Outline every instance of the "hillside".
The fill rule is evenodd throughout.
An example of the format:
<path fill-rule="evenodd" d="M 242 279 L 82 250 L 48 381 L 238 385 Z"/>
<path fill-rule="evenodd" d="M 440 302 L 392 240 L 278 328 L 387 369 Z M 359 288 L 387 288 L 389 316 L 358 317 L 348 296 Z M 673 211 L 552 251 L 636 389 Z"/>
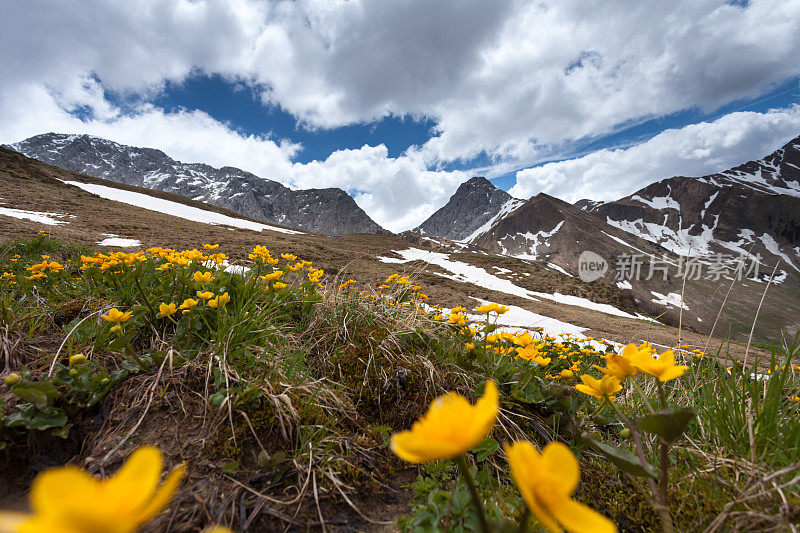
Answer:
<path fill-rule="evenodd" d="M 4 179 L 0 209 L 0 230 L 5 239 L 23 238 L 45 227 L 52 235 L 77 243 L 94 246 L 109 239 L 112 246 L 120 239 L 131 239 L 136 248 L 147 248 L 169 242 L 188 247 L 197 246 L 210 240 L 225 240 L 233 261 L 243 259 L 254 244 L 265 244 L 269 249 L 292 250 L 340 279 L 354 278 L 365 284 L 372 284 L 376 278 L 390 276 L 400 263 L 403 271 L 413 273 L 433 301 L 446 307 L 465 305 L 476 298 L 501 302 L 519 309 L 518 313 L 506 317 L 514 326 L 533 327 L 549 322 L 554 333 L 560 328 L 579 330 L 594 336 L 626 341 L 640 339 L 668 346 L 678 336 L 675 330 L 635 317 L 648 309 L 638 307 L 632 298 L 614 284 L 602 282 L 587 283 L 540 263 L 438 244 L 424 239 L 413 245 L 399 236 L 366 234 L 331 236 L 296 231 L 243 218 L 234 213 L 176 195 L 123 185 L 59 169 L 0 148 L 0 175 Z M 230 217 L 222 220 L 183 214 L 181 205 Z M 683 339 L 699 347 L 706 345 L 706 337 L 686 330 Z M 142 198 L 160 199 L 171 203 L 160 207 L 163 212 L 141 207 L 151 201 Z M 78 184 L 110 196 L 127 202 L 109 201 L 80 188 Z M 593 309 L 597 304 L 610 306 L 615 315 Z M 54 225 L 42 225 L 47 216 Z M 9 209 L 23 211 L 9 216 Z"/>
<path fill-rule="evenodd" d="M 564 439 L 582 442 L 580 499 L 615 522 L 648 531 L 659 526 L 646 492 L 626 476 L 636 468 L 620 422 L 582 386 L 632 340 L 646 357 L 636 363 L 648 371 L 627 378 L 642 383 L 644 401 L 628 395 L 618 409 L 639 418 L 638 401 L 695 407 L 703 425 L 689 424 L 695 411 L 678 410 L 693 447 L 662 448 L 675 459 L 659 463 L 674 475 L 668 495 L 656 492 L 681 530 L 703 528 L 716 517 L 737 529 L 791 521 L 799 510 L 771 493 L 736 504 L 737 515 L 727 517 L 728 504 L 748 493 L 750 484 L 734 464 L 722 482 L 711 452 L 744 457 L 751 449 L 725 432 L 746 430 L 747 422 L 719 413 L 758 400 L 757 409 L 780 415 L 771 427 L 759 417 L 755 422 L 758 469 L 770 474 L 788 466 L 799 448 L 797 418 L 779 407 L 798 392 L 790 355 L 772 361 L 762 348 L 674 329 L 641 314 L 637 302 L 612 282 L 585 283 L 542 262 L 474 251 L 467 245 L 417 236 L 414 245 L 395 235 L 323 235 L 267 224 L 179 196 L 72 173 L 0 148 L 0 324 L 7 355 L 0 388 L 0 475 L 15 482 L 0 485 L 1 506 L 22 511 L 37 472 L 70 462 L 92 474 L 112 475 L 156 445 L 170 479 L 181 478 L 169 505 L 164 500 L 142 531 L 198 531 L 212 523 L 248 530 L 339 530 L 436 529 L 444 522 L 475 530 L 469 495 L 449 460 L 420 467 L 402 458 L 393 441 L 445 393 L 454 392 L 485 405 L 495 390 L 502 413 L 469 448 L 469 474 L 480 481 L 480 495 L 493 519 L 521 519 L 507 509 L 521 509 L 521 500 L 512 492 L 499 440 Z M 654 350 L 670 373 L 668 395 L 654 385 Z M 657 434 L 641 433 L 652 448 L 646 459 L 658 465 Z M 540 197 L 564 217 L 582 211 Z M 775 371 L 768 389 L 750 374 Z M 451 415 L 440 422 L 463 432 L 465 422 Z M 679 368 L 666 348 L 678 344 Z M 440 505 L 452 500 L 453 514 Z"/>
<path fill-rule="evenodd" d="M 262 178 L 234 167 L 214 168 L 208 165 L 184 163 L 174 160 L 160 150 L 128 146 L 94 136 L 48 133 L 32 137 L 7 147 L 44 162 L 69 170 L 92 176 L 176 194 L 222 207 L 254 219 L 320 233 L 335 235 L 353 233 L 379 233 L 383 231 L 355 202 L 345 191 L 337 188 L 293 190 L 275 181 Z"/>
<path fill-rule="evenodd" d="M 673 325 L 681 324 L 706 334 L 717 327 L 743 340 L 749 336 L 754 314 L 774 270 L 768 295 L 761 309 L 754 334 L 765 341 L 775 329 L 785 329 L 789 336 L 800 330 L 800 145 L 797 138 L 767 157 L 715 175 L 696 178 L 674 177 L 648 186 L 630 196 L 614 202 L 578 201 L 574 206 L 542 193 L 525 202 L 513 200 L 513 209 L 479 207 L 489 221 L 458 245 L 474 251 L 483 250 L 524 260 L 541 262 L 542 266 L 577 276 L 579 255 L 586 250 L 607 263 L 604 281 L 617 284 L 636 303 L 637 308 Z M 471 181 L 463 184 L 439 213 L 458 213 L 466 197 L 488 198 L 492 183 Z M 439 216 L 436 227 L 447 227 L 446 221 Z M 427 239 L 444 237 L 436 233 L 423 235 Z"/>

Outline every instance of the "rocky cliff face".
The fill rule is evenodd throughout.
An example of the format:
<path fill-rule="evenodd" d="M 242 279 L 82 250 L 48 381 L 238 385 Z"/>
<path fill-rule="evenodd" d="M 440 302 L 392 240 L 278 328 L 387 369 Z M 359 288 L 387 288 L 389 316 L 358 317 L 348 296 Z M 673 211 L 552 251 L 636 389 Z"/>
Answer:
<path fill-rule="evenodd" d="M 324 189 L 292 190 L 275 181 L 261 178 L 253 174 L 234 167 L 215 168 L 204 164 L 190 164 L 176 161 L 159 150 L 127 146 L 93 136 L 48 133 L 30 138 L 7 147 L 39 160 L 72 171 L 125 183 L 178 194 L 229 209 L 251 218 L 324 234 L 377 233 L 385 231 L 368 216 L 344 190 L 332 188 Z"/>
<path fill-rule="evenodd" d="M 468 241 L 489 227 L 493 221 L 512 211 L 525 201 L 512 198 L 508 193 L 494 186 L 490 181 L 483 177 L 474 177 L 466 182 L 462 183 L 446 204 L 413 231 L 426 235 L 444 238 L 456 241 Z"/>
<path fill-rule="evenodd" d="M 674 177 L 654 183 L 623 199 L 588 207 L 588 211 L 606 220 L 609 224 L 662 246 L 678 254 L 688 256 L 707 256 L 714 253 L 739 253 L 749 250 L 781 258 L 787 266 L 800 272 L 800 136 L 763 159 L 749 162 L 724 172 L 702 177 Z"/>

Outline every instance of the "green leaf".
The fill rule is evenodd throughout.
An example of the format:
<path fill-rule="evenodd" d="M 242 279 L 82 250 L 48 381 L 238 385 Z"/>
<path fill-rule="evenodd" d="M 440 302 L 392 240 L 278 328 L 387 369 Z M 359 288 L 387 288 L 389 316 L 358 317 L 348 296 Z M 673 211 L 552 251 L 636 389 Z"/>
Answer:
<path fill-rule="evenodd" d="M 40 413 L 33 417 L 28 424 L 30 428 L 40 430 L 52 428 L 57 428 L 67 425 L 68 417 L 58 410 L 54 410 L 48 413 Z"/>
<path fill-rule="evenodd" d="M 690 421 L 696 417 L 697 413 L 693 408 L 684 408 L 679 410 L 665 409 L 659 413 L 636 419 L 637 426 L 642 430 L 660 436 L 666 443 L 672 443 L 679 438 L 686 428 Z"/>
<path fill-rule="evenodd" d="M 220 390 L 215 393 L 209 397 L 209 402 L 216 407 L 220 407 L 225 399 L 227 395 L 225 391 Z"/>
<path fill-rule="evenodd" d="M 64 439 L 68 437 L 72 424 L 65 424 L 63 427 L 59 428 L 53 429 L 52 434 L 53 435 Z"/>
<path fill-rule="evenodd" d="M 46 409 L 48 401 L 48 396 L 43 392 L 32 387 L 13 387 L 12 392 L 21 399 L 31 403 L 38 409 L 42 411 Z"/>
<path fill-rule="evenodd" d="M 231 474 L 231 475 L 236 473 L 239 467 L 239 461 L 230 461 L 226 463 L 226 464 L 222 466 L 222 471 L 227 474 Z"/>
<path fill-rule="evenodd" d="M 583 432 L 581 436 L 582 440 L 603 455 L 617 467 L 633 475 L 641 477 L 650 477 L 657 480 L 658 475 L 656 469 L 648 463 L 643 467 L 637 456 L 619 448 L 613 447 L 595 440 L 588 432 Z"/>
<path fill-rule="evenodd" d="M 484 461 L 487 457 L 495 452 L 499 449 L 499 443 L 494 439 L 490 437 L 485 439 L 471 450 L 475 455 L 478 462 Z"/>

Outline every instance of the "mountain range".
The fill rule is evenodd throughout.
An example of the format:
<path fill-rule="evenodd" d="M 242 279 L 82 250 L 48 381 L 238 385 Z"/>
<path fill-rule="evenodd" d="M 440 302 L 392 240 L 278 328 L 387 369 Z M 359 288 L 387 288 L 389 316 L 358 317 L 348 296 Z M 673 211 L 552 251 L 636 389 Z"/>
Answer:
<path fill-rule="evenodd" d="M 394 238 L 378 226 L 340 189 L 291 190 L 275 181 L 263 179 L 236 168 L 180 163 L 157 150 L 126 146 L 96 137 L 49 133 L 11 145 L 11 149 L 60 168 L 99 178 L 93 186 L 102 186 L 102 179 L 125 183 L 117 186 L 150 188 L 154 194 L 178 194 L 201 207 L 203 201 L 252 219 L 324 234 L 371 233 L 431 251 L 437 258 L 443 254 L 492 270 L 494 275 L 516 283 L 540 285 L 546 277 L 553 290 L 593 300 L 605 290 L 608 301 L 625 302 L 625 310 L 643 313 L 669 324 L 707 333 L 712 326 L 741 333 L 749 330 L 756 308 L 759 312 L 757 335 L 763 338 L 786 327 L 791 333 L 800 329 L 800 137 L 771 154 L 720 173 L 699 177 L 674 177 L 655 182 L 624 198 L 609 202 L 582 200 L 572 204 L 542 193 L 525 200 L 513 198 L 481 176 L 463 182 L 447 203 L 414 230 Z M 578 282 L 580 256 L 588 250 L 609 264 L 598 286 L 614 289 L 590 289 Z M 752 268 L 734 284 L 733 270 L 715 265 L 723 255 L 728 263 L 743 256 Z M 642 261 L 637 275 L 619 276 L 619 259 L 636 254 Z M 679 275 L 688 255 L 700 264 L 707 275 L 693 279 Z M 664 276 L 651 270 L 655 258 L 667 265 Z M 130 224 L 108 228 L 108 232 L 134 233 Z M 770 278 L 770 297 L 759 303 Z M 550 274 L 525 277 L 548 269 Z M 757 260 L 760 273 L 751 270 Z M 71 213 L 69 205 L 58 209 Z M 722 305 L 726 312 L 717 317 Z"/>
<path fill-rule="evenodd" d="M 726 171 L 702 177 L 673 177 L 648 185 L 630 196 L 611 202 L 581 200 L 572 205 L 543 193 L 524 201 L 512 198 L 483 178 L 474 178 L 463 184 L 444 206 L 415 230 L 425 235 L 460 241 L 493 252 L 525 259 L 546 260 L 576 249 L 576 242 L 603 248 L 597 241 L 627 241 L 626 247 L 676 255 L 708 258 L 716 254 L 755 255 L 781 260 L 785 267 L 800 273 L 800 136 L 764 158 L 746 163 Z M 575 266 L 562 256 L 561 266 Z"/>
<path fill-rule="evenodd" d="M 638 307 L 669 322 L 707 330 L 718 309 L 708 310 L 709 300 L 732 289 L 736 302 L 727 302 L 726 317 L 740 327 L 749 322 L 771 277 L 771 296 L 758 320 L 774 320 L 773 324 L 790 324 L 789 331 L 800 329 L 800 200 L 800 136 L 764 158 L 719 173 L 698 177 L 676 176 L 653 183 L 624 198 L 608 202 L 584 200 L 571 204 L 543 193 L 524 201 L 501 195 L 487 179 L 475 178 L 463 184 L 447 203 L 416 229 L 426 239 L 452 239 L 454 248 L 478 250 L 541 263 L 572 276 L 578 275 L 580 254 L 589 250 L 607 261 L 608 267 L 603 279 L 618 286 L 635 299 Z M 476 223 L 463 231 L 451 221 L 476 219 Z M 690 275 L 681 276 L 681 268 Z"/>
<path fill-rule="evenodd" d="M 215 168 L 209 165 L 176 161 L 160 150 L 128 146 L 94 136 L 48 133 L 32 137 L 6 147 L 43 162 L 68 170 L 124 183 L 177 194 L 225 208 L 253 219 L 325 234 L 380 233 L 385 231 L 367 215 L 345 191 L 335 188 L 293 190 L 276 181 L 265 179 L 234 167 Z"/>

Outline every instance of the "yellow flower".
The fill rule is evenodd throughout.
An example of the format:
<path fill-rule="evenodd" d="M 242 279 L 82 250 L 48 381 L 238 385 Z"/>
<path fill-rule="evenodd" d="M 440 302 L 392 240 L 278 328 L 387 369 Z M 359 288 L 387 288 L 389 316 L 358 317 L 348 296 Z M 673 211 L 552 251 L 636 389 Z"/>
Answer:
<path fill-rule="evenodd" d="M 648 353 L 638 353 L 632 363 L 639 371 L 656 377 L 659 381 L 664 382 L 674 379 L 682 375 L 689 367 L 682 365 L 677 365 L 675 361 L 674 352 L 671 350 L 667 350 L 659 355 L 658 359 L 654 358 Z"/>
<path fill-rule="evenodd" d="M 195 282 L 203 284 L 212 282 L 216 279 L 211 272 L 202 272 L 198 271 L 193 274 L 193 278 Z"/>
<path fill-rule="evenodd" d="M 219 244 L 204 244 L 202 245 L 205 250 L 214 250 L 218 248 L 219 246 Z"/>
<path fill-rule="evenodd" d="M 465 349 L 468 351 L 475 349 L 475 344 L 471 342 L 465 344 Z"/>
<path fill-rule="evenodd" d="M 75 354 L 69 357 L 69 365 L 71 366 L 75 366 L 86 362 L 87 358 L 82 354 Z"/>
<path fill-rule="evenodd" d="M 165 317 L 174 314 L 177 310 L 176 304 L 172 303 L 167 304 L 163 303 L 159 305 L 159 311 L 158 315 L 161 317 Z"/>
<path fill-rule="evenodd" d="M 279 290 L 283 289 L 287 287 L 287 284 L 282 282 L 276 282 L 273 284 L 273 288 L 277 290 Z"/>
<path fill-rule="evenodd" d="M 506 307 L 495 303 L 490 303 L 488 304 L 484 304 L 477 307 L 475 310 L 482 314 L 487 314 L 491 312 L 495 312 L 499 314 L 503 314 L 510 310 Z"/>
<path fill-rule="evenodd" d="M 196 291 L 196 295 L 200 298 L 204 300 L 207 300 L 213 297 L 215 295 L 211 292 L 207 291 Z"/>
<path fill-rule="evenodd" d="M 230 300 L 230 296 L 229 296 L 228 292 L 223 293 L 223 294 L 209 300 L 208 303 L 209 307 L 216 308 L 221 308 L 225 306 Z"/>
<path fill-rule="evenodd" d="M 592 365 L 597 369 L 607 375 L 615 377 L 621 381 L 630 376 L 636 374 L 637 370 L 628 359 L 620 355 L 614 354 L 613 353 L 606 356 L 606 369 L 597 365 Z"/>
<path fill-rule="evenodd" d="M 284 271 L 280 270 L 258 277 L 261 279 L 267 281 L 272 281 L 276 280 L 280 278 L 284 275 Z"/>
<path fill-rule="evenodd" d="M 448 323 L 455 324 L 460 326 L 464 326 L 466 323 L 466 319 L 464 315 L 456 313 L 452 313 L 449 317 L 448 319 Z"/>
<path fill-rule="evenodd" d="M 544 527 L 551 532 L 560 533 L 562 528 L 575 533 L 610 533 L 618 531 L 616 526 L 607 518 L 588 507 L 572 499 L 572 495 L 578 485 L 580 474 L 578 462 L 568 447 L 560 442 L 552 442 L 546 446 L 540 454 L 531 443 L 522 441 L 505 447 L 512 476 L 526 503 Z"/>
<path fill-rule="evenodd" d="M 183 302 L 179 307 L 179 309 L 185 310 L 189 310 L 199 304 L 199 301 L 191 298 L 186 298 Z"/>
<path fill-rule="evenodd" d="M 282 253 L 281 256 L 284 260 L 289 261 L 295 261 L 297 258 L 297 256 L 293 254 L 287 253 Z"/>
<path fill-rule="evenodd" d="M 132 533 L 155 516 L 168 504 L 185 473 L 185 466 L 180 466 L 167 475 L 163 483 L 158 487 L 163 465 L 161 452 L 154 447 L 144 446 L 134 452 L 115 476 L 105 480 L 99 480 L 72 465 L 55 468 L 39 474 L 33 482 L 30 494 L 30 505 L 33 513 L 29 515 L 0 512 L 0 531 L 15 531 L 19 533 Z"/>
<path fill-rule="evenodd" d="M 308 278 L 311 283 L 318 283 L 320 279 L 324 273 L 325 272 L 321 269 L 310 268 L 308 274 Z"/>
<path fill-rule="evenodd" d="M 499 394 L 494 382 L 490 380 L 486 384 L 484 394 L 473 407 L 462 395 L 451 392 L 434 400 L 427 412 L 422 418 L 413 424 L 412 429 L 394 434 L 391 439 L 390 449 L 402 459 L 414 463 L 424 463 L 458 456 L 480 443 L 490 432 L 499 410 Z"/>
<path fill-rule="evenodd" d="M 101 318 L 106 321 L 111 322 L 118 323 L 126 321 L 132 317 L 134 311 L 122 312 L 116 308 L 113 308 L 108 311 L 108 314 L 101 314 Z"/>
<path fill-rule="evenodd" d="M 565 379 L 569 379 L 573 377 L 574 375 L 573 371 L 569 369 L 564 369 L 559 374 L 561 378 Z"/>
<path fill-rule="evenodd" d="M 580 377 L 583 383 L 575 386 L 576 390 L 602 400 L 606 398 L 613 402 L 615 398 L 612 394 L 622 389 L 620 382 L 616 377 L 609 375 L 605 375 L 600 381 L 588 374 L 584 374 Z"/>
<path fill-rule="evenodd" d="M 551 358 L 542 356 L 539 350 L 539 346 L 534 344 L 530 344 L 523 348 L 516 348 L 519 357 L 526 360 L 537 363 L 540 366 L 547 366 L 551 360 Z"/>

